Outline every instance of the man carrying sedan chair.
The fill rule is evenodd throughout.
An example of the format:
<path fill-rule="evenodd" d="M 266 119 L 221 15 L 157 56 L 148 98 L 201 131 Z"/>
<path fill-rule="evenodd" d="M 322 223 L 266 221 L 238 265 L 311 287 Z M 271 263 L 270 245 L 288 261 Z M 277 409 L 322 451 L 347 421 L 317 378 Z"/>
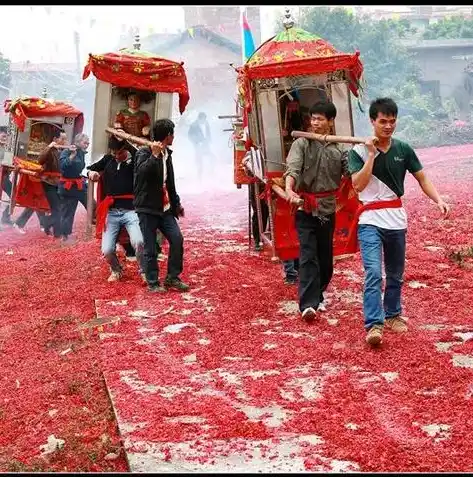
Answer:
<path fill-rule="evenodd" d="M 96 228 L 98 233 L 102 233 L 102 252 L 110 267 L 111 271 L 108 281 L 116 281 L 122 278 L 122 267 L 119 262 L 116 252 L 116 247 L 121 228 L 125 227 L 130 239 L 131 245 L 135 251 L 141 274 L 143 259 L 143 238 L 138 217 L 134 209 L 133 201 L 134 165 L 134 156 L 127 150 L 125 141 L 120 140 L 112 135 L 109 140 L 109 148 L 110 152 L 101 159 L 88 167 L 88 178 L 92 181 L 98 181 L 102 173 L 102 178 L 105 197 L 97 208 Z"/>

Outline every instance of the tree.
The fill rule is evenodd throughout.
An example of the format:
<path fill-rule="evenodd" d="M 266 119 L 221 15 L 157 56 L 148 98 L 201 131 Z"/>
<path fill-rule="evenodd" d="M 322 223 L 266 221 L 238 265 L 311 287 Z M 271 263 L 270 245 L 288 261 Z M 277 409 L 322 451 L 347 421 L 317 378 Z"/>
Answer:
<path fill-rule="evenodd" d="M 0 90 L 8 91 L 11 85 L 11 78 L 10 65 L 11 63 L 9 59 L 5 58 L 3 54 L 0 52 Z"/>
<path fill-rule="evenodd" d="M 331 43 L 339 50 L 348 53 L 358 49 L 364 66 L 364 76 L 367 87 L 367 92 L 370 97 L 385 95 L 386 90 L 398 90 L 400 85 L 410 81 L 415 81 L 419 75 L 417 66 L 409 52 L 402 45 L 401 40 L 415 31 L 407 21 L 383 20 L 379 21 L 371 19 L 367 16 L 354 16 L 350 11 L 343 8 L 331 9 L 325 7 L 321 8 L 307 8 L 301 13 L 300 24 L 301 28 L 318 35 Z"/>
<path fill-rule="evenodd" d="M 445 18 L 435 23 L 428 25 L 423 34 L 423 38 L 427 40 L 438 39 L 463 39 L 473 38 L 473 20 L 462 16 L 455 16 Z"/>

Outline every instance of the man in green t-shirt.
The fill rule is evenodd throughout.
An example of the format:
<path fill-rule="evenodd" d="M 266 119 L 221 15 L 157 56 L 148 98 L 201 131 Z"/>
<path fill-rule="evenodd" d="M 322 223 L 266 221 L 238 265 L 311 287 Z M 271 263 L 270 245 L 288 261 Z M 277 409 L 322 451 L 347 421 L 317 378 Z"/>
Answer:
<path fill-rule="evenodd" d="M 363 301 L 363 309 L 367 333 L 366 340 L 370 345 L 377 345 L 381 343 L 384 326 L 395 332 L 407 332 L 406 322 L 401 317 L 401 292 L 405 263 L 407 216 L 400 199 L 404 194 L 404 182 L 407 170 L 415 177 L 424 193 L 436 203 L 442 214 L 446 217 L 449 212 L 449 207 L 441 198 L 432 182 L 428 179 L 414 150 L 407 144 L 392 137 L 396 127 L 398 108 L 395 102 L 389 98 L 380 98 L 371 103 L 369 113 L 375 137 L 364 144 L 357 145 L 349 152 L 349 169 L 352 175 L 353 185 L 363 205 L 363 211 L 359 217 L 358 237 L 365 274 Z M 386 276 L 386 284 L 383 304 L 382 293 L 382 259 L 383 251 Z"/>

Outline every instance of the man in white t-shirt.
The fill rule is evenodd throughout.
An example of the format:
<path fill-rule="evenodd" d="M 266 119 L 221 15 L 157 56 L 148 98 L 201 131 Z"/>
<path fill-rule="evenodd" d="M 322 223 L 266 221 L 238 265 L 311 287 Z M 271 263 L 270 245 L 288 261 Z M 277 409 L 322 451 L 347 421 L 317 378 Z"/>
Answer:
<path fill-rule="evenodd" d="M 404 182 L 407 170 L 415 177 L 425 195 L 435 202 L 445 218 L 449 212 L 449 207 L 441 198 L 432 182 L 428 179 L 414 150 L 407 144 L 392 137 L 395 130 L 398 112 L 397 104 L 391 98 L 380 98 L 371 103 L 369 113 L 375 138 L 365 144 L 355 146 L 349 153 L 349 166 L 354 188 L 359 194 L 359 198 L 363 205 L 363 211 L 359 217 L 358 236 L 365 275 L 363 306 L 367 342 L 373 346 L 381 343 L 384 326 L 395 332 L 407 332 L 407 325 L 401 317 L 401 290 L 405 265 L 407 217 L 400 198 L 404 195 Z M 382 258 L 383 252 L 386 276 L 386 285 L 383 301 L 382 296 Z M 376 139 L 376 146 L 372 143 Z"/>

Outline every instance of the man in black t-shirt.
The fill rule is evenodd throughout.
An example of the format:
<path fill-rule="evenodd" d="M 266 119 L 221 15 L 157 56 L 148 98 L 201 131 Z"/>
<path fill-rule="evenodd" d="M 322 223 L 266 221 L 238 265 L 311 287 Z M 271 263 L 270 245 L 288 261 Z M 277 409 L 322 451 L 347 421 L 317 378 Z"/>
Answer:
<path fill-rule="evenodd" d="M 139 224 L 139 220 L 133 206 L 134 162 L 134 157 L 127 149 L 126 144 L 112 135 L 109 141 L 109 148 L 111 152 L 95 163 L 88 167 L 88 178 L 92 181 L 98 181 L 102 172 L 103 184 L 105 197 L 97 209 L 97 229 L 102 232 L 102 252 L 109 264 L 111 269 L 110 281 L 115 281 L 120 279 L 122 275 L 122 270 L 116 254 L 116 247 L 120 229 L 125 226 L 130 238 L 130 243 L 135 250 L 138 262 L 142 271 L 143 251 L 143 238 Z"/>

